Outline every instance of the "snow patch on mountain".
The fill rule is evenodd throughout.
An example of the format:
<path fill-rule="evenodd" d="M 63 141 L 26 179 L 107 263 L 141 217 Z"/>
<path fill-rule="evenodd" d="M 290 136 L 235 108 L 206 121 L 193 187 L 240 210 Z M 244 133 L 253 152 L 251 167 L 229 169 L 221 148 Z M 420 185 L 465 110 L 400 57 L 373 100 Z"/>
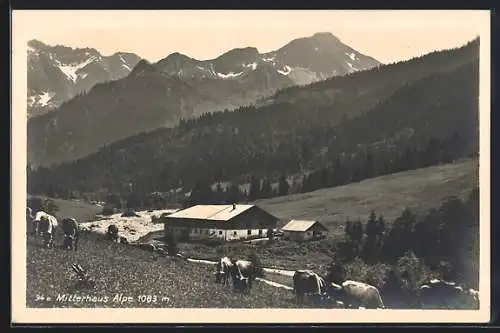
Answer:
<path fill-rule="evenodd" d="M 353 66 L 350 62 L 346 62 L 349 67 L 349 71 L 352 72 L 358 71 L 358 69 Z"/>
<path fill-rule="evenodd" d="M 125 62 L 125 59 L 123 59 L 122 55 L 119 55 L 120 60 L 122 63 L 122 67 L 123 67 L 128 70 L 131 71 L 132 69 L 132 67 L 131 69 L 129 65 L 128 67 L 126 60 Z"/>
<path fill-rule="evenodd" d="M 290 66 L 286 65 L 284 68 L 284 70 L 277 70 L 277 72 L 283 75 L 286 75 L 290 74 L 290 73 L 292 70 Z"/>
<path fill-rule="evenodd" d="M 358 59 L 357 58 L 355 54 L 356 53 L 347 53 L 346 51 L 346 55 L 350 57 L 350 59 L 354 61 Z"/>
<path fill-rule="evenodd" d="M 34 107 L 32 106 L 37 105 L 43 107 L 47 106 L 55 95 L 55 93 L 46 91 L 43 91 L 42 93 L 30 95 L 28 98 L 27 103 L 29 107 Z"/>
<path fill-rule="evenodd" d="M 90 57 L 90 58 L 83 62 L 78 64 L 70 64 L 68 65 L 66 64 L 62 65 L 60 61 L 56 61 L 58 62 L 58 66 L 60 69 L 71 81 L 76 82 L 78 76 L 76 72 L 80 69 L 86 66 L 90 63 L 96 59 L 96 57 Z"/>
<path fill-rule="evenodd" d="M 217 73 L 217 75 L 218 77 L 223 79 L 234 78 L 239 76 L 243 74 L 243 72 L 236 73 L 232 72 L 225 74 L 221 73 Z"/>
<path fill-rule="evenodd" d="M 39 98 L 39 102 L 42 106 L 46 106 L 52 97 L 52 96 L 53 95 L 48 92 L 44 92 L 43 94 L 39 95 L 40 99 Z"/>
<path fill-rule="evenodd" d="M 256 70 L 257 66 L 257 63 L 255 62 L 252 63 L 243 65 L 246 67 L 250 67 L 253 69 L 251 70 Z"/>

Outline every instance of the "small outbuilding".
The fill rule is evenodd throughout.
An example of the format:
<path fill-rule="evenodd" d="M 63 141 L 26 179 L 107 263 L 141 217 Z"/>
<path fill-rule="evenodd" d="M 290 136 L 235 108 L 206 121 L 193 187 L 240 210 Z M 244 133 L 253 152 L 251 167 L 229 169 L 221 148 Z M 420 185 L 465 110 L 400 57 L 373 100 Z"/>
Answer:
<path fill-rule="evenodd" d="M 318 221 L 312 220 L 292 220 L 282 228 L 284 239 L 298 241 L 304 241 L 317 239 L 324 238 L 326 233 L 328 229 Z"/>

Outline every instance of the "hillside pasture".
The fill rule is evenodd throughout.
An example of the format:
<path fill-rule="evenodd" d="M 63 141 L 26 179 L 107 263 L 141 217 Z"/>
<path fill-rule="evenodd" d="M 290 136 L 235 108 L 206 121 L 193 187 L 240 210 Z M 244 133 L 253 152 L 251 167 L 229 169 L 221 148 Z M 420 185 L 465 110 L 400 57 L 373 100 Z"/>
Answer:
<path fill-rule="evenodd" d="M 271 286 L 263 282 L 256 281 L 249 296 L 234 292 L 230 287 L 214 284 L 213 266 L 162 257 L 158 257 L 154 254 L 129 245 L 119 244 L 103 240 L 94 234 L 85 233 L 80 242 L 80 250 L 75 252 L 58 249 L 45 249 L 36 244 L 32 238 L 28 238 L 27 251 L 27 307 L 89 307 L 124 307 L 229 308 L 295 308 L 294 296 L 291 291 Z M 78 263 L 96 279 L 95 289 L 75 291 L 74 286 L 76 277 L 71 268 L 71 263 Z M 156 296 L 156 302 L 140 303 L 141 295 L 149 295 Z M 67 299 L 71 295 L 78 295 L 83 299 L 71 300 Z M 122 296 L 119 300 L 113 301 L 117 294 Z M 45 300 L 40 300 L 38 296 L 43 296 Z M 59 236 L 57 244 L 61 241 Z M 133 300 L 129 301 L 129 295 Z"/>
<path fill-rule="evenodd" d="M 297 219 L 320 220 L 329 230 L 330 234 L 335 235 L 342 234 L 344 222 L 348 219 L 353 220 L 357 219 L 366 220 L 372 209 L 378 214 L 382 214 L 389 225 L 399 215 L 405 207 L 409 207 L 417 213 L 438 206 L 448 197 L 455 196 L 461 197 L 467 196 L 471 189 L 479 184 L 478 159 L 466 159 L 452 163 L 387 175 L 333 188 L 322 189 L 311 192 L 260 200 L 254 203 L 287 223 L 290 219 Z"/>
<path fill-rule="evenodd" d="M 93 205 L 82 200 L 68 200 L 53 198 L 49 198 L 44 196 L 30 195 L 27 197 L 37 197 L 43 200 L 49 199 L 54 201 L 59 210 L 55 215 L 58 219 L 67 217 L 71 217 L 75 218 L 79 222 L 85 222 L 94 220 L 96 216 L 102 212 L 102 206 Z"/>
<path fill-rule="evenodd" d="M 319 190 L 313 192 L 261 200 L 254 203 L 281 219 L 281 225 L 292 219 L 317 219 L 330 230 L 326 239 L 301 243 L 292 241 L 278 240 L 271 244 L 227 244 L 216 246 L 182 243 L 179 248 L 187 255 L 194 258 L 214 260 L 222 254 L 247 256 L 255 252 L 265 267 L 289 269 L 316 269 L 322 271 L 331 261 L 334 245 L 343 237 L 345 221 L 359 219 L 365 222 L 373 208 L 377 215 L 383 215 L 387 226 L 391 225 L 407 206 L 419 215 L 428 209 L 437 207 L 449 197 L 456 196 L 463 198 L 479 183 L 478 170 L 478 163 L 476 159 L 467 159 L 454 163 L 383 176 L 344 186 Z"/>

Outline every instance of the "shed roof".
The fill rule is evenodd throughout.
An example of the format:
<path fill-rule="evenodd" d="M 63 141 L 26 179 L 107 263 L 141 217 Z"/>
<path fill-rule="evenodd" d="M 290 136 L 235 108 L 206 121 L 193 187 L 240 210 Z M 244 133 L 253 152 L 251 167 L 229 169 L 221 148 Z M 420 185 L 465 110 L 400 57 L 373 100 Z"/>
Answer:
<path fill-rule="evenodd" d="M 207 220 L 224 221 L 228 221 L 235 217 L 252 208 L 257 206 L 253 205 L 243 205 L 237 204 L 233 205 L 229 205 L 197 205 L 174 213 L 164 218 L 167 219 L 198 219 Z"/>
<path fill-rule="evenodd" d="M 327 228 L 320 223 L 320 222 L 312 220 L 291 220 L 290 222 L 285 225 L 282 229 L 284 231 L 290 231 L 305 232 L 315 225 L 318 224 L 322 229 L 327 230 Z"/>

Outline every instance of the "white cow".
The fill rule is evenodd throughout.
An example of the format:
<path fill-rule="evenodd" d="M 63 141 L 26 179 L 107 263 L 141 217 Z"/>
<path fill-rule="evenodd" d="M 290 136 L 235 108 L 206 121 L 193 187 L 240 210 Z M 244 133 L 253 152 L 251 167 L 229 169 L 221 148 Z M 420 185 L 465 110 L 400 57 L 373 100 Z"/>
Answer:
<path fill-rule="evenodd" d="M 225 285 L 229 283 L 229 279 L 231 275 L 231 269 L 233 265 L 229 257 L 225 256 L 227 257 L 220 258 L 218 262 L 217 262 L 215 275 L 216 279 L 216 283 L 221 283 Z"/>
<path fill-rule="evenodd" d="M 33 221 L 35 229 L 35 237 L 42 236 L 44 240 L 44 246 L 51 248 L 53 246 L 54 236 L 58 226 L 58 221 L 54 216 L 47 213 L 43 211 L 38 211 L 35 215 Z"/>
<path fill-rule="evenodd" d="M 369 284 L 362 282 L 350 280 L 346 280 L 340 286 L 332 282 L 330 287 L 331 287 L 338 298 L 339 295 L 341 300 L 347 307 L 361 308 L 383 308 L 385 307 L 379 292 L 377 288 Z"/>

